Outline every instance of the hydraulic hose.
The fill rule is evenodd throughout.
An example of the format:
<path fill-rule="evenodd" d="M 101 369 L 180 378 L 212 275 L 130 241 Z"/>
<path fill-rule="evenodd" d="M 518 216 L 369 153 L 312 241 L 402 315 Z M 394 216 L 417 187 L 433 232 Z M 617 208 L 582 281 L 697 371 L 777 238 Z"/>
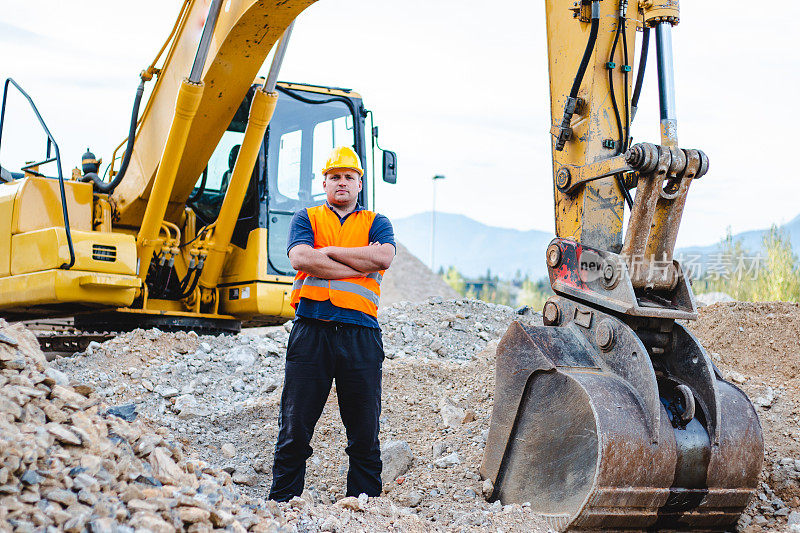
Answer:
<path fill-rule="evenodd" d="M 629 53 L 627 41 L 626 20 L 624 13 L 620 17 L 619 23 L 622 36 L 623 54 L 623 82 L 625 106 L 625 126 L 624 141 L 620 149 L 620 154 L 627 150 L 631 137 L 630 133 L 631 115 L 629 92 L 628 75 L 630 70 L 629 59 Z"/>
<path fill-rule="evenodd" d="M 596 44 L 599 27 L 599 0 L 592 0 L 590 33 L 585 50 L 566 103 L 558 138 L 556 142 L 556 151 L 562 151 L 571 134 L 570 122 L 572 117 L 576 110 L 578 102 L 577 94 L 579 90 Z"/>
<path fill-rule="evenodd" d="M 617 28 L 611 49 L 610 56 L 607 66 L 609 85 L 611 103 L 613 108 L 619 135 L 616 153 L 620 153 L 624 148 L 624 135 L 622 123 L 618 105 L 617 103 L 613 80 L 615 63 L 614 60 L 620 35 L 621 22 L 618 21 Z"/>
<path fill-rule="evenodd" d="M 185 291 L 180 295 L 179 299 L 183 299 L 188 297 L 194 292 L 197 287 L 198 283 L 200 279 L 202 268 L 198 268 L 193 271 L 195 275 L 192 279 L 191 283 Z"/>
<path fill-rule="evenodd" d="M 589 38 L 580 64 L 569 95 L 572 99 L 576 97 L 584 76 L 594 49 L 599 28 L 599 0 L 592 1 L 592 14 Z"/>
<path fill-rule="evenodd" d="M 624 49 L 623 58 L 624 64 L 627 65 L 627 43 L 625 35 L 624 0 L 620 4 L 620 14 L 611 51 L 609 60 L 607 64 L 610 96 L 619 134 L 617 153 L 621 153 L 625 148 L 628 129 L 623 130 L 621 118 L 615 95 L 613 80 L 613 69 L 615 66 L 614 59 L 620 35 L 622 32 Z M 622 178 L 622 174 L 616 174 L 615 177 L 617 184 L 629 209 L 633 208 L 633 199 Z M 628 110 L 627 73 L 624 77 L 626 108 L 626 119 L 629 117 L 627 110 Z M 628 125 L 627 119 L 626 121 L 626 128 Z"/>
<path fill-rule="evenodd" d="M 142 79 L 137 89 L 132 112 L 126 148 L 119 172 L 115 176 L 113 180 L 109 182 L 105 182 L 96 172 L 88 173 L 83 176 L 82 181 L 92 181 L 94 191 L 108 194 L 112 193 L 121 182 L 125 175 L 129 164 L 133 149 L 135 136 L 139 113 L 139 109 L 144 90 L 145 79 Z"/>
<path fill-rule="evenodd" d="M 631 123 L 635 117 L 638 106 L 639 99 L 643 83 L 644 76 L 646 69 L 647 59 L 649 48 L 649 38 L 650 28 L 645 26 L 642 33 L 642 41 L 640 59 L 639 65 L 637 71 L 637 76 L 631 101 Z"/>

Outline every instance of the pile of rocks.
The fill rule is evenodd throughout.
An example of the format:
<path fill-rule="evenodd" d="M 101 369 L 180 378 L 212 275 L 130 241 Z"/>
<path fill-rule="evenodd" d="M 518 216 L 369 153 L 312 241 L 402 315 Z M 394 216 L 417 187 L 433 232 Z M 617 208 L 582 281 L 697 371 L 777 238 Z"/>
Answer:
<path fill-rule="evenodd" d="M 459 294 L 453 289 L 439 276 L 433 272 L 401 243 L 396 242 L 396 253 L 390 269 L 385 272 L 381 285 L 380 310 L 399 302 L 422 302 L 432 296 L 438 296 L 448 300 L 458 298 Z"/>
<path fill-rule="evenodd" d="M 756 497 L 741 518 L 738 525 L 740 530 L 750 527 L 755 528 L 774 529 L 778 522 L 786 521 L 790 531 L 800 532 L 800 512 L 792 510 L 775 492 L 766 482 L 761 482 Z M 790 468 L 793 470 L 793 463 Z"/>
<path fill-rule="evenodd" d="M 278 505 L 267 503 L 289 325 L 247 331 L 235 336 L 208 336 L 152 330 L 131 332 L 48 366 L 25 331 L 3 327 L 11 345 L 0 338 L 0 432 L 0 531 L 6 521 L 22 531 L 49 525 L 61 531 L 74 516 L 85 516 L 72 530 L 110 531 L 143 526 L 136 520 L 161 520 L 169 528 L 200 530 L 229 528 L 294 529 L 301 531 L 371 531 L 375 530 L 436 531 L 502 530 L 506 533 L 547 530 L 528 506 L 487 503 L 483 496 L 490 488 L 478 475 L 491 414 L 496 343 L 513 320 L 541 323 L 538 314 L 517 315 L 513 309 L 478 301 L 432 299 L 419 303 L 398 303 L 381 311 L 385 351 L 381 432 L 384 491 L 382 498 L 345 498 L 346 441 L 333 390 L 314 435 L 303 497 Z M 800 433 L 795 432 L 800 406 L 796 374 L 800 367 L 800 341 L 771 317 L 776 305 L 747 311 L 758 329 L 743 321 L 738 309 L 717 306 L 705 307 L 699 322 L 691 325 L 724 375 L 744 389 L 755 402 L 765 430 L 767 454 L 759 492 L 738 527 L 748 532 L 781 528 L 800 531 Z M 784 309 L 788 322 L 800 326 L 800 306 Z M 172 479 L 163 477 L 165 459 L 171 460 Z M 19 463 L 6 457 L 6 449 L 18 450 Z M 99 443 L 84 445 L 85 434 Z M 60 509 L 61 524 L 50 516 Z M 133 419 L 131 424 L 110 413 Z M 181 517 L 205 519 L 194 523 Z"/>
<path fill-rule="evenodd" d="M 130 416 L 129 412 L 111 410 L 91 385 L 78 383 L 47 363 L 33 335 L 20 326 L 11 326 L 0 320 L 0 530 L 29 531 L 105 532 L 120 531 L 210 531 L 215 528 L 227 528 L 232 531 L 276 531 L 285 521 L 278 506 L 241 497 L 234 487 L 229 474 L 200 460 L 185 457 L 181 444 L 170 437 L 167 430 L 151 431 L 139 421 L 129 423 L 115 414 Z"/>
<path fill-rule="evenodd" d="M 388 358 L 411 356 L 415 357 L 442 358 L 466 360 L 486 348 L 489 341 L 501 337 L 513 320 L 521 320 L 541 326 L 541 316 L 537 313 L 517 314 L 511 307 L 464 298 L 446 301 L 440 297 L 432 297 L 421 303 L 399 302 L 383 310 L 379 318 L 384 334 L 384 347 Z"/>
<path fill-rule="evenodd" d="M 142 420 L 152 427 L 161 427 L 196 452 L 200 457 L 224 470 L 244 492 L 259 498 L 264 498 L 263 484 L 262 475 L 271 473 L 271 461 L 258 460 L 266 442 L 274 443 L 288 332 L 282 327 L 272 327 L 235 336 L 199 336 L 191 332 L 165 333 L 155 329 L 126 333 L 102 344 L 91 345 L 84 355 L 53 361 L 62 372 L 95 383 L 97 395 L 111 405 L 133 409 Z"/>
<path fill-rule="evenodd" d="M 796 332 L 800 327 L 800 304 L 786 302 L 722 302 L 700 309 L 700 318 L 691 327 L 726 378 L 746 392 L 755 407 L 761 422 L 765 446 L 765 454 L 760 486 L 757 496 L 740 522 L 745 531 L 759 531 L 790 530 L 800 532 L 800 430 L 800 342 Z"/>

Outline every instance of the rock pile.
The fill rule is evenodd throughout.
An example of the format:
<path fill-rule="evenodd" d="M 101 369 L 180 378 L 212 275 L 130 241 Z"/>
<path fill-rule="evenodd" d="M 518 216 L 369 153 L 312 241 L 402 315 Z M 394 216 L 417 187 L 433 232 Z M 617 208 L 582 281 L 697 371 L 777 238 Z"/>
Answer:
<path fill-rule="evenodd" d="M 11 326 L 0 320 L 0 531 L 104 532 L 147 531 L 159 532 L 188 531 L 200 532 L 223 528 L 233 531 L 277 531 L 285 521 L 278 507 L 240 497 L 227 473 L 200 460 L 186 457 L 182 445 L 161 428 L 154 432 L 138 421 L 129 423 L 113 413 L 91 385 L 73 381 L 64 373 L 48 365 L 33 335 L 20 326 Z"/>
<path fill-rule="evenodd" d="M 80 376 L 96 384 L 98 396 L 113 406 L 131 406 L 142 420 L 154 427 L 161 427 L 227 473 L 238 486 L 251 495 L 264 498 L 263 486 L 251 491 L 263 475 L 271 473 L 271 461 L 258 460 L 256 452 L 274 444 L 288 332 L 281 326 L 235 336 L 199 336 L 191 332 L 163 333 L 156 329 L 126 333 L 104 343 L 90 346 L 85 357 L 65 358 L 54 361 L 61 370 L 72 376 Z"/>
<path fill-rule="evenodd" d="M 419 357 L 467 360 L 485 348 L 490 340 L 500 338 L 513 320 L 522 320 L 541 326 L 541 318 L 537 313 L 521 316 L 508 306 L 464 298 L 446 301 L 440 297 L 432 297 L 421 303 L 399 302 L 383 310 L 379 318 L 383 330 L 385 351 L 388 358 L 411 356 Z"/>
<path fill-rule="evenodd" d="M 391 267 L 386 271 L 381 286 L 381 309 L 402 301 L 421 302 L 432 296 L 437 296 L 447 299 L 459 298 L 458 293 L 454 290 L 407 249 L 403 244 L 398 242 L 396 246 L 396 254 Z"/>
<path fill-rule="evenodd" d="M 711 356 L 726 378 L 744 390 L 754 404 L 761 421 L 765 442 L 765 458 L 758 495 L 740 522 L 740 527 L 747 532 L 758 531 L 790 530 L 800 532 L 800 430 L 800 340 L 797 335 L 800 325 L 800 304 L 781 302 L 752 303 L 747 302 L 722 302 L 702 308 L 700 318 L 692 327 Z"/>

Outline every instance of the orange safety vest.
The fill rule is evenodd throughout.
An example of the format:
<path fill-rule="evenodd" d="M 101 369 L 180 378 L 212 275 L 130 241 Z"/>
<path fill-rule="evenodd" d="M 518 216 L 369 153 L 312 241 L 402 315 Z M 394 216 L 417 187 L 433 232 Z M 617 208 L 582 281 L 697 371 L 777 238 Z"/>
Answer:
<path fill-rule="evenodd" d="M 356 277 L 333 280 L 326 280 L 312 276 L 304 272 L 298 271 L 295 277 L 290 303 L 294 309 L 302 298 L 318 301 L 330 300 L 335 307 L 361 311 L 376 318 L 380 294 L 380 286 L 385 270 L 362 277 Z M 317 249 L 328 246 L 347 247 L 360 247 L 369 245 L 369 232 L 376 214 L 367 210 L 361 210 L 351 213 L 342 224 L 336 214 L 325 204 L 307 209 L 315 240 L 313 248 Z"/>

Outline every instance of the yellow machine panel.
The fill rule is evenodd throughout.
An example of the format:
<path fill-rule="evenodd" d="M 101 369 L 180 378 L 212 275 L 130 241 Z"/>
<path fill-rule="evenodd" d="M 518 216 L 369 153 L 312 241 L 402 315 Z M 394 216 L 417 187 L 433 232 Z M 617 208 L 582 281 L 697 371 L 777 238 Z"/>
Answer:
<path fill-rule="evenodd" d="M 113 306 L 129 306 L 133 301 L 136 291 L 142 285 L 138 277 L 113 274 L 96 274 L 83 271 L 54 269 L 9 277 L 0 278 L 0 309 L 25 311 L 29 306 L 56 304 L 62 305 L 78 302 L 82 305 L 90 305 L 106 307 Z"/>
<path fill-rule="evenodd" d="M 247 245 L 245 249 L 233 246 L 225 265 L 223 272 L 220 278 L 220 284 L 225 285 L 243 281 L 262 280 L 267 279 L 267 267 L 268 259 L 267 255 L 268 233 L 267 228 L 255 228 L 248 236 Z M 293 282 L 289 278 L 289 283 Z"/>
<path fill-rule="evenodd" d="M 0 277 L 11 275 L 12 235 L 56 227 L 64 228 L 58 180 L 46 178 L 28 177 L 0 185 Z M 65 191 L 70 219 L 70 226 L 73 231 L 92 231 L 91 220 L 93 196 L 91 184 L 65 181 Z M 32 269 L 37 270 L 58 267 L 59 264 Z"/>
<path fill-rule="evenodd" d="M 72 230 L 72 237 L 76 255 L 76 262 L 72 269 L 103 273 L 125 274 L 135 277 L 136 259 L 135 239 L 131 236 L 117 233 L 108 233 L 77 231 Z M 14 275 L 59 268 L 59 266 L 69 261 L 69 254 L 66 233 L 63 227 L 53 227 L 45 229 L 23 233 L 12 236 L 11 245 L 11 273 Z"/>
<path fill-rule="evenodd" d="M 258 316 L 257 324 L 265 324 L 272 323 L 279 324 L 294 317 L 294 311 L 290 304 L 291 284 L 276 282 L 255 281 L 253 282 L 220 287 L 221 299 L 220 311 L 246 320 L 251 317 Z"/>
<path fill-rule="evenodd" d="M 17 193 L 22 185 L 21 180 L 0 185 L 0 277 L 7 276 L 10 274 L 10 260 L 12 216 L 15 198 Z"/>
<path fill-rule="evenodd" d="M 18 187 L 12 217 L 11 233 L 15 234 L 28 232 L 55 226 L 63 226 L 63 218 L 58 180 L 48 178 L 30 177 L 3 186 L 13 185 Z M 64 182 L 71 230 L 92 231 L 92 226 L 93 193 L 91 184 L 71 181 Z"/>
<path fill-rule="evenodd" d="M 220 311 L 246 319 L 256 316 L 276 317 L 269 322 L 281 322 L 294 317 L 294 311 L 289 304 L 290 295 L 293 278 L 289 276 L 267 275 L 268 256 L 267 251 L 268 232 L 266 228 L 258 228 L 250 232 L 246 249 L 233 246 L 220 281 L 221 302 Z"/>

